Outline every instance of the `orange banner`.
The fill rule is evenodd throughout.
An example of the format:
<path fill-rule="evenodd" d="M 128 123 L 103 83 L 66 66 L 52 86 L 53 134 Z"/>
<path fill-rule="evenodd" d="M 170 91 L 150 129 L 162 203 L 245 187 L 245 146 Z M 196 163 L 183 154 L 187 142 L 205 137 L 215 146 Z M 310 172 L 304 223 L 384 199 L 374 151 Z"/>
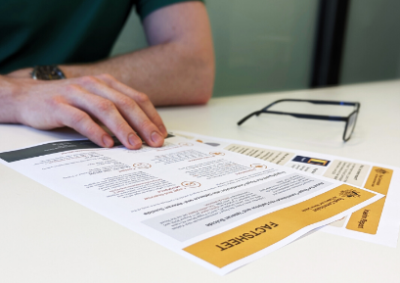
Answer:
<path fill-rule="evenodd" d="M 353 213 L 350 218 L 346 227 L 347 229 L 370 234 L 376 234 L 377 232 L 386 197 L 381 199 L 376 202 L 369 205 L 360 210 Z M 386 195 L 388 191 L 393 173 L 393 170 L 379 167 L 373 167 L 368 178 L 364 188 Z"/>
<path fill-rule="evenodd" d="M 264 249 L 278 242 L 305 227 L 332 217 L 371 198 L 375 194 L 344 184 L 318 196 L 303 202 L 263 216 L 227 231 L 187 247 L 184 250 L 220 268 Z"/>

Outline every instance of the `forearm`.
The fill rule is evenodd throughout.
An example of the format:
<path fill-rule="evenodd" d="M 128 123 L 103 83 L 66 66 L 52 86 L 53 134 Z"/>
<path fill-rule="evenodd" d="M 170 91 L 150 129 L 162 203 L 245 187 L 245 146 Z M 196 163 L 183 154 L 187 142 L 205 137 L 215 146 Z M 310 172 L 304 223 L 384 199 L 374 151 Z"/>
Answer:
<path fill-rule="evenodd" d="M 4 76 L 0 76 L 0 123 L 18 123 L 17 119 L 16 114 L 14 110 L 15 102 L 14 95 L 16 91 L 15 88 L 16 88 L 14 84 L 10 83 L 9 79 Z"/>
<path fill-rule="evenodd" d="M 188 44 L 177 42 L 168 42 L 161 44 L 152 46 L 138 51 L 107 59 L 93 64 L 82 65 L 60 66 L 69 77 L 76 77 L 88 75 L 96 75 L 104 73 L 108 73 L 123 83 L 130 86 L 135 89 L 146 94 L 155 105 L 201 104 L 206 103 L 211 96 L 214 78 L 214 62 L 212 46 L 206 46 L 201 48 L 193 48 Z"/>
<path fill-rule="evenodd" d="M 214 56 L 211 32 L 207 12 L 203 3 L 190 1 L 168 6 L 155 11 L 144 19 L 143 24 L 147 39 L 150 46 L 144 49 L 91 64 L 78 66 L 61 66 L 68 76 L 81 76 L 108 73 L 125 84 L 147 95 L 154 105 L 205 104 L 211 96 L 214 80 Z"/>

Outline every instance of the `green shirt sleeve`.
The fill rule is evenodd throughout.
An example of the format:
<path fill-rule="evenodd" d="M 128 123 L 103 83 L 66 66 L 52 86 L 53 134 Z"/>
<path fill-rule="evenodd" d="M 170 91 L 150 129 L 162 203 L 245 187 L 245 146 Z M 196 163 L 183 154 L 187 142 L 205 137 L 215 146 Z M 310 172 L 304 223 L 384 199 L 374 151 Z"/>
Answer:
<path fill-rule="evenodd" d="M 196 1 L 205 2 L 202 0 L 136 0 L 136 10 L 142 21 L 146 18 L 149 14 L 158 9 L 169 5 L 183 2 Z"/>

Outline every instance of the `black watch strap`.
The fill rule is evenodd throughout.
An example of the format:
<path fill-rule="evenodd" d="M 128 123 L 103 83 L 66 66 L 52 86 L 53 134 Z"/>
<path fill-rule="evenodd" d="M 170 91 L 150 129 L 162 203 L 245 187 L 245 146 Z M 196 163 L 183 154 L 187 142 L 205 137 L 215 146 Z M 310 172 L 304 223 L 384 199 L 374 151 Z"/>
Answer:
<path fill-rule="evenodd" d="M 55 80 L 64 79 L 66 78 L 63 72 L 55 65 L 45 65 L 41 66 L 35 66 L 31 74 L 32 78 L 36 80 Z"/>

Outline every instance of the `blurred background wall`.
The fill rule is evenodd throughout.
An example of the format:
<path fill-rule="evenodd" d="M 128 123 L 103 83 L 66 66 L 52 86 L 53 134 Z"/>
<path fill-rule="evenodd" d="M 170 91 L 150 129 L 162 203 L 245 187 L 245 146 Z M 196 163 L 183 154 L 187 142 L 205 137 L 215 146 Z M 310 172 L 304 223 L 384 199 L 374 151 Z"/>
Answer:
<path fill-rule="evenodd" d="M 316 33 L 319 22 L 318 17 L 320 0 L 206 0 L 207 7 L 212 27 L 215 49 L 217 71 L 213 97 L 262 92 L 309 88 L 311 80 Z M 400 78 L 400 15 L 400 0 L 349 0 L 339 79 L 339 84 L 346 84 Z M 112 51 L 111 56 L 132 51 L 146 46 L 146 40 L 138 17 L 133 8 L 131 14 Z"/>
<path fill-rule="evenodd" d="M 346 34 L 344 55 L 340 83 L 344 84 L 362 82 L 400 78 L 400 0 L 351 0 L 350 5 L 350 11 L 348 19 L 348 28 Z"/>

